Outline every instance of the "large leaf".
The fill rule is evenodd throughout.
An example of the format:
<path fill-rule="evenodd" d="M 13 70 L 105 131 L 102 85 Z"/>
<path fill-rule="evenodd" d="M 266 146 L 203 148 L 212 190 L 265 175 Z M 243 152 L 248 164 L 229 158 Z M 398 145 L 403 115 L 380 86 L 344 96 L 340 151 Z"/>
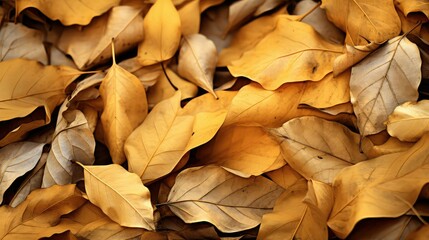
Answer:
<path fill-rule="evenodd" d="M 392 114 L 388 117 L 387 126 L 387 130 L 390 135 L 395 137 L 403 141 L 409 141 L 411 142 L 416 141 L 422 137 L 426 132 L 429 132 L 429 100 L 423 100 L 418 102 L 407 102 L 395 108 Z"/>
<path fill-rule="evenodd" d="M 63 113 L 60 109 L 60 113 L 64 115 L 59 117 L 53 140 L 51 144 L 51 148 L 49 153 L 44 171 L 43 178 L 42 187 L 46 188 L 56 184 L 61 185 L 70 184 L 77 180 L 75 172 L 81 170 L 71 161 L 78 161 L 88 165 L 93 164 L 94 160 L 95 140 L 87 120 L 82 112 L 78 110 L 72 110 Z"/>
<path fill-rule="evenodd" d="M 86 201 L 82 196 L 81 192 L 73 185 L 56 186 L 45 189 L 40 189 L 33 191 L 25 201 L 17 207 L 13 208 L 8 206 L 2 206 L 0 209 L 0 214 L 2 218 L 0 221 L 0 239 L 38 239 L 44 237 L 50 237 L 52 234 L 59 233 L 72 229 L 72 224 L 61 224 L 60 219 L 61 216 L 71 212 L 81 206 Z"/>
<path fill-rule="evenodd" d="M 140 176 L 145 183 L 159 178 L 171 172 L 185 153 L 185 149 L 192 134 L 194 117 L 187 115 L 182 116 L 178 114 L 180 109 L 180 92 L 176 92 L 174 96 L 159 103 L 154 108 L 148 115 L 145 121 L 130 135 L 125 144 L 125 153 L 127 157 L 129 169 L 132 172 Z"/>
<path fill-rule="evenodd" d="M 97 64 L 106 62 L 113 56 L 110 47 L 112 37 L 115 38 L 116 48 L 116 53 L 122 53 L 134 47 L 143 40 L 144 35 L 142 26 L 143 22 L 142 12 L 144 8 L 141 3 L 130 6 L 117 6 L 107 13 L 91 22 L 91 24 L 82 29 L 80 26 L 72 26 L 64 29 L 59 39 L 57 44 L 60 49 L 69 54 L 80 69 L 86 69 Z"/>
<path fill-rule="evenodd" d="M 119 4 L 120 0 L 94 1 L 88 1 L 90 0 L 76 2 L 72 0 L 58 0 L 53 2 L 49 1 L 39 0 L 16 0 L 16 10 L 17 14 L 21 13 L 25 9 L 31 7 L 35 7 L 51 19 L 54 20 L 60 20 L 62 24 L 67 25 L 79 24 L 80 25 L 86 25 L 90 22 L 93 17 L 98 16 L 110 9 L 112 7 Z"/>
<path fill-rule="evenodd" d="M 425 134 L 413 147 L 406 151 L 392 154 L 388 154 L 369 160 L 360 163 L 342 170 L 337 176 L 333 184 L 335 197 L 336 195 L 334 206 L 329 219 L 328 225 L 339 238 L 344 238 L 350 234 L 356 223 L 366 218 L 387 217 L 397 217 L 407 212 L 417 199 L 423 186 L 429 182 L 429 178 L 427 173 L 429 169 L 429 135 Z"/>
<path fill-rule="evenodd" d="M 183 77 L 194 83 L 212 94 L 217 98 L 217 97 L 213 89 L 213 79 L 217 61 L 217 54 L 216 47 L 212 41 L 207 38 L 203 35 L 199 34 L 194 34 L 184 37 L 179 56 L 178 73 Z"/>
<path fill-rule="evenodd" d="M 380 48 L 352 68 L 352 73 L 350 81 L 351 98 L 358 121 L 358 125 L 361 135 L 365 136 L 371 134 L 377 133 L 385 129 L 384 122 L 393 111 L 395 107 L 404 102 L 417 100 L 418 96 L 417 89 L 421 80 L 421 62 L 418 47 L 403 36 L 399 36 L 388 41 L 386 45 Z"/>
<path fill-rule="evenodd" d="M 32 169 L 33 169 L 41 157 L 44 144 L 43 143 L 27 142 L 20 142 L 7 145 L 7 146 L 0 149 L 0 204 L 3 200 L 3 195 L 16 179 Z"/>
<path fill-rule="evenodd" d="M 0 60 L 3 61 L 16 58 L 22 58 L 39 61 L 44 64 L 47 64 L 48 61 L 46 52 L 43 43 L 43 33 L 34 29 L 29 28 L 25 26 L 20 23 L 14 24 L 9 22 L 2 25 L 0 31 Z"/>
<path fill-rule="evenodd" d="M 220 166 L 232 171 L 236 174 L 243 177 L 248 177 L 252 175 L 256 176 L 275 169 L 282 167 L 285 163 L 281 154 L 280 145 L 270 134 L 260 127 L 233 126 L 221 128 L 214 138 L 210 142 L 199 148 L 197 154 L 198 164 L 205 165 L 212 164 Z"/>
<path fill-rule="evenodd" d="M 103 166 L 86 166 L 79 164 L 84 168 L 85 182 L 85 187 L 89 200 L 95 205 L 102 209 L 105 214 L 122 226 L 129 227 L 143 228 L 150 230 L 154 230 L 153 209 L 150 200 L 150 192 L 143 184 L 138 176 L 134 173 L 130 173 L 119 165 L 115 164 Z"/>
<path fill-rule="evenodd" d="M 369 42 L 383 43 L 385 41 L 398 35 L 401 29 L 401 23 L 398 14 L 397 14 L 392 0 L 369 1 L 365 0 L 324 0 L 321 7 L 325 9 L 328 17 L 332 22 L 347 34 L 347 42 L 352 45 L 365 45 Z"/>
<path fill-rule="evenodd" d="M 279 17 L 276 27 L 272 32 L 268 34 L 252 49 L 244 53 L 241 58 L 231 63 L 228 67 L 232 75 L 246 77 L 261 84 L 265 89 L 274 90 L 280 87 L 283 83 L 290 82 L 295 82 L 308 80 L 319 81 L 327 74 L 333 70 L 332 66 L 334 59 L 342 53 L 342 46 L 331 43 L 325 40 L 310 26 L 304 23 L 292 21 L 285 17 Z"/>
<path fill-rule="evenodd" d="M 276 199 L 283 191 L 281 187 L 267 179 L 261 176 L 248 178 L 242 178 L 228 172 L 220 167 L 209 165 L 202 167 L 190 168 L 183 171 L 177 176 L 176 181 L 170 193 L 166 203 L 175 214 L 188 223 L 207 221 L 213 224 L 222 232 L 233 232 L 240 231 L 252 228 L 259 225 L 263 214 L 271 211 Z"/>
<path fill-rule="evenodd" d="M 138 52 L 138 57 L 141 64 L 146 66 L 170 59 L 174 55 L 180 44 L 181 28 L 180 17 L 176 9 L 171 0 L 157 0 L 153 6 L 150 9 L 144 19 L 144 26 L 145 40 L 139 45 Z"/>
<path fill-rule="evenodd" d="M 129 135 L 142 123 L 146 116 L 148 111 L 148 107 L 145 88 L 137 77 L 116 64 L 114 56 L 113 59 L 113 64 L 100 85 L 100 94 L 103 100 L 104 108 L 101 118 L 101 122 L 104 130 L 106 144 L 109 149 L 110 154 L 114 163 L 121 164 L 125 161 L 124 144 Z"/>

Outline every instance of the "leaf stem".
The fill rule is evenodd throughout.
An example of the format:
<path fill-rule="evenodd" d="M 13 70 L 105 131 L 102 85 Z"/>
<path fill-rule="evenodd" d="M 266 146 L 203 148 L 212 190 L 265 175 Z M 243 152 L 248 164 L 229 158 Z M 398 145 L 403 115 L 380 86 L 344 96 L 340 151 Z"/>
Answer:
<path fill-rule="evenodd" d="M 174 89 L 176 91 L 179 89 L 173 84 L 168 75 L 166 72 L 163 62 L 160 62 L 160 64 L 162 68 L 164 74 L 170 84 Z"/>
<path fill-rule="evenodd" d="M 320 1 L 317 5 L 316 5 L 301 17 L 300 21 L 301 21 L 306 17 L 309 15 L 318 8 L 320 7 L 321 3 Z"/>

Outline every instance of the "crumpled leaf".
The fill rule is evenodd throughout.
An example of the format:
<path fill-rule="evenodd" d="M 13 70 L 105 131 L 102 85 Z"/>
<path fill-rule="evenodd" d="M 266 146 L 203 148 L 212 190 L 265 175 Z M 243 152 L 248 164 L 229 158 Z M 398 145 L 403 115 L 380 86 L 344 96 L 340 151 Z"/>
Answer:
<path fill-rule="evenodd" d="M 213 94 L 216 99 L 217 97 L 213 89 L 213 78 L 216 66 L 217 60 L 217 54 L 216 47 L 212 41 L 207 38 L 203 35 L 199 34 L 191 34 L 193 35 L 184 36 L 183 41 L 179 55 L 178 73 L 183 77 L 194 83 L 212 94 Z"/>
<path fill-rule="evenodd" d="M 117 65 L 114 57 L 112 66 L 107 73 L 100 86 L 100 94 L 103 100 L 104 105 L 104 109 L 101 115 L 101 121 L 105 135 L 105 141 L 111 155 L 113 163 L 121 164 L 126 161 L 124 150 L 124 145 L 126 140 L 130 135 L 143 121 L 146 117 L 148 111 L 148 107 L 145 88 L 138 78 L 121 67 Z M 114 50 L 112 44 L 112 55 L 114 55 Z"/>
<path fill-rule="evenodd" d="M 209 165 L 208 166 L 191 168 L 184 170 L 177 176 L 175 184 L 172 188 L 166 203 L 173 212 L 183 220 L 188 223 L 204 221 L 212 223 L 222 232 L 233 232 L 240 231 L 252 228 L 259 224 L 263 214 L 270 212 L 276 199 L 283 191 L 281 187 L 269 180 L 261 176 L 248 178 L 242 178 L 232 174 L 220 167 Z"/>
<path fill-rule="evenodd" d="M 102 211 L 114 221 L 118 223 L 122 226 L 129 227 L 143 228 L 149 230 L 154 230 L 153 209 L 150 200 L 150 192 L 143 184 L 138 176 L 134 173 L 130 173 L 119 165 L 115 164 L 99 166 L 85 166 L 79 163 L 84 168 L 85 182 L 85 187 L 89 200 L 95 205 L 102 209 Z"/>
<path fill-rule="evenodd" d="M 380 48 L 352 68 L 352 73 L 350 81 L 351 99 L 358 122 L 360 133 L 364 136 L 377 133 L 385 129 L 384 122 L 393 111 L 395 107 L 407 101 L 415 101 L 418 97 L 417 89 L 421 80 L 421 60 L 419 56 L 419 51 L 416 45 L 411 42 L 404 36 L 399 36 L 388 41 L 386 45 Z"/>
<path fill-rule="evenodd" d="M 199 148 L 196 155 L 199 160 L 197 163 L 201 165 L 207 165 L 212 164 L 224 167 L 227 170 L 239 176 L 244 177 L 257 176 L 269 171 L 277 169 L 281 167 L 286 163 L 283 159 L 279 143 L 262 127 L 246 127 L 233 125 L 228 127 L 220 129 L 216 135 L 210 142 Z"/>
<path fill-rule="evenodd" d="M 387 130 L 390 135 L 397 138 L 402 141 L 414 142 L 419 140 L 426 132 L 429 132 L 429 100 L 423 100 L 418 102 L 407 102 L 395 108 L 392 114 L 388 117 L 387 126 Z"/>
<path fill-rule="evenodd" d="M 423 0 L 395 0 L 394 2 L 396 7 L 398 8 L 407 16 L 411 13 L 421 12 L 422 13 L 428 18 L 429 18 L 429 4 L 427 1 Z"/>
<path fill-rule="evenodd" d="M 286 161 L 297 171 L 307 179 L 312 179 L 326 183 L 330 185 L 340 170 L 352 164 L 366 160 L 366 156 L 360 152 L 359 145 L 360 139 L 359 135 L 353 132 L 341 124 L 324 120 L 316 117 L 305 116 L 298 118 L 292 119 L 273 131 L 279 138 L 281 142 L 282 152 Z M 335 137 L 332 137 L 332 133 L 335 133 Z"/>
<path fill-rule="evenodd" d="M 288 188 L 278 199 L 274 207 L 273 212 L 264 215 L 258 237 L 258 239 L 321 239 L 328 239 L 328 229 L 326 223 L 332 206 L 334 201 L 334 196 L 331 186 L 315 181 L 310 181 L 307 188 L 306 181 L 298 181 L 296 184 Z"/>
<path fill-rule="evenodd" d="M 392 0 L 371 1 L 361 0 L 324 0 L 322 3 L 321 8 L 325 9 L 329 20 L 346 33 L 346 43 L 354 46 L 361 45 L 365 45 L 370 42 L 381 43 L 398 35 L 401 29 L 401 23 Z"/>
<path fill-rule="evenodd" d="M 373 159 L 368 160 L 342 170 L 337 176 L 333 184 L 335 197 L 336 195 L 334 206 L 329 219 L 328 225 L 339 238 L 344 238 L 350 234 L 356 223 L 366 218 L 387 217 L 397 217 L 407 212 L 417 199 L 423 186 L 429 182 L 429 178 L 427 174 L 429 167 L 429 135 L 425 134 L 413 147 L 406 151 L 402 152 L 384 155 Z"/>
<path fill-rule="evenodd" d="M 104 63 L 113 57 L 110 46 L 112 38 L 115 38 L 116 48 L 116 52 L 119 54 L 131 49 L 144 39 L 144 35 L 142 26 L 143 22 L 142 12 L 146 9 L 142 4 L 118 6 L 113 8 L 107 13 L 91 22 L 91 24 L 82 29 L 80 26 L 71 26 L 63 31 L 57 43 L 59 49 L 71 55 L 76 65 L 81 69 L 87 69 L 97 64 Z"/>
<path fill-rule="evenodd" d="M 334 60 L 333 67 L 333 73 L 335 77 L 338 76 L 345 71 L 350 68 L 354 65 L 359 62 L 375 50 L 381 45 L 373 42 L 369 43 L 370 44 L 359 46 L 353 46 L 346 44 L 345 53 L 339 56 Z"/>
<path fill-rule="evenodd" d="M 189 115 L 179 116 L 181 94 L 178 90 L 174 96 L 157 104 L 147 116 L 145 121 L 133 131 L 126 141 L 124 149 L 128 162 L 128 170 L 140 176 L 143 182 L 146 183 L 159 178 L 171 172 L 185 153 L 185 149 L 192 134 L 194 117 Z"/>
<path fill-rule="evenodd" d="M 42 154 L 43 146 L 46 145 L 42 143 L 28 142 L 19 142 L 10 144 L 0 149 L 0 204 L 3 200 L 3 195 L 16 179 L 24 174 L 34 168 L 39 160 Z"/>
<path fill-rule="evenodd" d="M 342 46 L 340 45 L 331 43 L 325 40 L 310 26 L 304 23 L 289 20 L 287 17 L 280 17 L 274 30 L 268 34 L 253 48 L 242 55 L 240 59 L 233 62 L 227 66 L 234 77 L 243 76 L 259 83 L 267 90 L 274 90 L 278 88 L 283 84 L 287 82 L 295 82 L 309 80 L 318 81 L 332 71 L 332 64 L 336 57 L 342 53 Z"/>
<path fill-rule="evenodd" d="M 46 65 L 48 62 L 47 54 L 44 47 L 43 42 L 43 33 L 37 30 L 29 28 L 20 23 L 15 24 L 8 22 L 1 26 L 0 31 L 0 60 L 3 61 L 18 58 L 24 58 L 30 60 L 35 60 L 40 62 Z"/>
<path fill-rule="evenodd" d="M 179 15 L 171 0 L 157 0 L 153 6 L 150 9 L 144 19 L 144 26 L 143 26 L 145 38 L 140 44 L 138 48 L 138 58 L 141 64 L 145 66 L 150 65 L 170 59 L 174 55 L 180 44 L 181 30 L 180 16 Z"/>
<path fill-rule="evenodd" d="M 52 1 L 36 0 L 16 0 L 16 9 L 17 15 L 27 8 L 32 7 L 36 8 L 46 15 L 48 17 L 53 20 L 59 20 L 62 24 L 67 26 L 75 24 L 82 25 L 88 25 L 93 17 L 101 15 L 112 7 L 118 5 L 121 0 L 94 1 L 81 1 L 77 2 L 72 0 L 59 0 L 51 2 Z"/>
<path fill-rule="evenodd" d="M 72 225 L 67 223 L 61 225 L 60 217 L 78 208 L 86 202 L 81 193 L 74 184 L 61 186 L 56 185 L 46 189 L 39 189 L 32 192 L 25 201 L 15 208 L 4 206 L 0 207 L 0 214 L 2 217 L 2 224 L 0 224 L 0 238 L 5 240 L 10 239 L 28 239 L 30 233 L 32 238 L 37 239 L 50 236 L 56 233 L 61 233 L 70 229 L 74 229 Z"/>

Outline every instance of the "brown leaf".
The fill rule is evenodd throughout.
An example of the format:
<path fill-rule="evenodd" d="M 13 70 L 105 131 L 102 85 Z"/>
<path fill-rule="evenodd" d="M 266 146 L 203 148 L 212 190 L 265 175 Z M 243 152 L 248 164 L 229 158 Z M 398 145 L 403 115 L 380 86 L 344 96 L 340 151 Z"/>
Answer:
<path fill-rule="evenodd" d="M 183 220 L 188 223 L 207 221 L 213 224 L 222 232 L 235 232 L 256 227 L 260 222 L 263 214 L 269 212 L 273 206 L 276 199 L 283 191 L 281 187 L 261 176 L 248 178 L 242 178 L 234 175 L 219 167 L 209 165 L 207 166 L 187 169 L 183 171 L 177 176 L 175 184 L 170 192 L 167 204 L 173 212 Z"/>
<path fill-rule="evenodd" d="M 415 13 L 420 12 L 424 14 L 428 19 L 429 17 L 429 4 L 427 1 L 423 0 L 406 0 L 408 1 L 402 0 L 395 0 L 394 2 L 396 7 L 398 8 L 407 16 L 411 13 Z"/>

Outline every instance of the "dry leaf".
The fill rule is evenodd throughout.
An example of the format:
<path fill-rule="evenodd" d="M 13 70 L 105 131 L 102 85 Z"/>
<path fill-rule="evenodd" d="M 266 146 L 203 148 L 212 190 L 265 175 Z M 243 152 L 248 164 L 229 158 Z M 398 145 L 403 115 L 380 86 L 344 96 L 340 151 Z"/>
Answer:
<path fill-rule="evenodd" d="M 354 65 L 359 62 L 375 50 L 381 45 L 373 42 L 369 43 L 370 44 L 359 46 L 353 46 L 346 44 L 346 52 L 339 56 L 334 60 L 333 67 L 333 73 L 335 77 L 338 76 L 345 71 Z"/>
<path fill-rule="evenodd" d="M 282 5 L 285 4 L 285 1 L 281 0 L 265 0 L 256 10 L 253 15 L 255 16 L 259 16 L 267 12 L 277 8 Z"/>
<path fill-rule="evenodd" d="M 224 167 L 227 170 L 239 176 L 244 177 L 257 176 L 269 171 L 282 167 L 285 163 L 281 154 L 280 144 L 262 127 L 246 127 L 233 125 L 228 127 L 220 129 L 216 135 L 210 142 L 199 148 L 196 156 L 199 160 L 196 164 L 203 165 L 207 165 L 212 164 Z"/>
<path fill-rule="evenodd" d="M 180 51 L 179 56 L 178 73 L 183 77 L 194 83 L 212 94 L 217 98 L 216 94 L 213 89 L 213 78 L 216 66 L 217 60 L 217 54 L 216 47 L 212 41 L 207 38 L 203 35 L 199 34 L 194 34 L 192 35 L 184 36 L 182 45 Z"/>
<path fill-rule="evenodd" d="M 429 132 L 429 100 L 423 100 L 418 102 L 407 102 L 401 105 L 396 107 L 393 112 L 388 118 L 387 124 L 387 130 L 390 135 L 397 138 L 402 141 L 414 142 L 419 140 L 426 132 Z"/>
<path fill-rule="evenodd" d="M 16 0 L 16 9 L 17 15 L 27 8 L 32 7 L 36 8 L 46 15 L 48 17 L 53 20 L 60 20 L 60 22 L 66 26 L 76 24 L 81 25 L 85 25 L 89 24 L 92 18 L 100 15 L 110 9 L 110 8 L 119 4 L 120 0 L 96 1 L 83 1 L 76 2 L 72 0 L 58 0 L 53 2 L 41 0 Z"/>
<path fill-rule="evenodd" d="M 411 13 L 421 12 L 422 13 L 428 18 L 429 18 L 429 2 L 428 2 L 424 0 L 395 0 L 394 2 L 396 7 L 398 8 L 407 16 Z"/>
<path fill-rule="evenodd" d="M 265 174 L 274 182 L 285 189 L 287 189 L 302 179 L 304 178 L 289 165 L 286 165 L 274 171 L 268 172 Z"/>
<path fill-rule="evenodd" d="M 427 41 L 420 37 L 418 37 L 412 34 L 410 34 L 406 36 L 410 41 L 414 42 L 419 48 L 420 54 L 420 56 L 422 60 L 422 65 L 421 69 L 422 73 L 422 78 L 429 78 L 429 44 Z"/>
<path fill-rule="evenodd" d="M 0 204 L 3 200 L 3 195 L 16 179 L 24 174 L 34 168 L 41 157 L 44 144 L 43 143 L 27 142 L 19 142 L 17 143 L 10 144 L 0 149 Z"/>
<path fill-rule="evenodd" d="M 209 8 L 213 6 L 218 5 L 224 2 L 226 0 L 200 0 L 200 12 L 204 12 L 205 11 Z"/>
<path fill-rule="evenodd" d="M 142 11 L 146 10 L 140 3 L 132 6 L 118 6 L 113 8 L 106 14 L 93 20 L 91 24 L 82 29 L 80 26 L 73 26 L 65 29 L 62 34 L 57 44 L 60 49 L 72 56 L 73 60 L 80 69 L 87 69 L 97 64 L 104 63 L 112 57 L 111 47 L 111 41 L 114 37 L 117 48 L 116 53 L 120 54 L 135 47 L 138 43 L 142 41 L 144 35 L 142 26 L 143 22 Z"/>
<path fill-rule="evenodd" d="M 9 22 L 2 25 L 0 29 L 0 60 L 4 61 L 16 58 L 24 58 L 30 60 L 35 60 L 40 62 L 46 65 L 48 61 L 47 55 L 43 43 L 43 33 L 34 29 L 29 28 L 20 23 L 14 24 Z"/>
<path fill-rule="evenodd" d="M 285 17 L 280 17 L 274 30 L 268 34 L 252 49 L 246 52 L 237 60 L 228 65 L 228 69 L 234 77 L 243 76 L 259 83 L 266 89 L 270 90 L 274 90 L 280 87 L 283 83 L 303 81 L 307 80 L 318 81 L 332 71 L 332 64 L 335 58 L 342 53 L 342 46 L 325 41 L 312 27 L 304 23 L 292 21 Z"/>
<path fill-rule="evenodd" d="M 429 227 L 426 225 L 425 225 L 421 227 L 407 236 L 406 240 L 427 240 L 428 238 L 429 231 Z"/>
<path fill-rule="evenodd" d="M 145 39 L 140 44 L 138 48 L 138 58 L 141 64 L 145 66 L 168 60 L 174 55 L 180 44 L 181 28 L 180 17 L 176 9 L 170 0 L 157 0 L 153 6 L 150 9 L 144 19 L 144 25 L 143 27 L 145 35 Z"/>
<path fill-rule="evenodd" d="M 119 165 L 115 164 L 100 166 L 85 166 L 79 163 L 84 168 L 85 182 L 85 187 L 89 200 L 95 205 L 102 209 L 107 216 L 122 226 L 129 227 L 143 228 L 150 230 L 154 230 L 153 209 L 150 200 L 150 192 L 143 184 L 140 179 L 136 174 L 128 172 Z"/>
<path fill-rule="evenodd" d="M 394 6 L 393 1 L 389 0 L 374 1 L 358 0 L 323 0 L 321 7 L 326 10 L 327 18 L 347 34 L 346 41 L 349 45 L 357 46 L 358 45 L 365 45 L 371 42 L 379 43 L 380 44 L 387 40 L 396 36 L 400 33 L 401 27 L 401 23 Z"/>
<path fill-rule="evenodd" d="M 142 123 L 146 116 L 148 111 L 148 107 L 145 88 L 137 77 L 116 64 L 115 57 L 113 57 L 113 64 L 107 73 L 100 86 L 100 92 L 104 105 L 104 109 L 100 119 L 103 127 L 105 140 L 111 156 L 113 163 L 121 164 L 125 161 L 124 144 L 129 135 Z M 112 44 L 112 55 L 114 55 L 114 50 Z"/>
<path fill-rule="evenodd" d="M 333 185 L 336 198 L 333 209 L 331 213 L 328 225 L 339 238 L 344 238 L 350 234 L 356 223 L 366 218 L 385 217 L 397 217 L 407 212 L 414 203 L 419 195 L 420 191 L 425 184 L 429 182 L 427 172 L 429 168 L 429 135 L 425 135 L 414 146 L 407 151 L 385 155 L 372 159 L 366 161 L 344 169 L 338 174 Z"/>
<path fill-rule="evenodd" d="M 235 29 L 238 25 L 249 19 L 264 2 L 264 0 L 240 0 L 234 2 L 229 6 L 228 23 L 225 33 L 225 34 L 231 30 Z"/>
<path fill-rule="evenodd" d="M 172 171 L 185 153 L 185 149 L 192 134 L 194 116 L 184 115 L 185 116 L 178 115 L 180 108 L 180 102 L 181 96 L 180 92 L 176 92 L 174 96 L 157 104 L 149 114 L 146 119 L 128 138 L 125 144 L 125 153 L 127 157 L 129 170 L 141 177 L 144 183 L 152 181 L 164 176 Z"/>
<path fill-rule="evenodd" d="M 80 207 L 86 201 L 82 196 L 80 191 L 73 185 L 58 186 L 56 185 L 46 189 L 39 189 L 32 192 L 25 201 L 15 208 L 3 205 L 0 209 L 0 214 L 3 218 L 0 221 L 0 238 L 5 239 L 28 239 L 29 233 L 33 239 L 38 239 L 44 237 L 49 237 L 55 233 L 61 233 L 71 228 L 72 224 L 61 224 L 60 217 Z"/>
<path fill-rule="evenodd" d="M 218 52 L 218 53 L 225 48 L 229 46 L 232 39 L 232 34 L 225 35 L 226 28 L 228 23 L 228 5 L 222 5 L 217 7 L 209 9 L 202 14 L 201 19 L 200 34 L 204 35 L 214 43 Z"/>
<path fill-rule="evenodd" d="M 414 144 L 409 142 L 403 142 L 397 139 L 398 138 L 391 137 L 384 143 L 380 145 L 376 145 L 372 146 L 368 149 L 367 147 L 363 148 L 364 153 L 369 157 L 367 158 L 375 158 L 383 155 L 388 154 L 405 151 L 409 150 Z"/>
<path fill-rule="evenodd" d="M 261 176 L 248 178 L 242 178 L 234 175 L 219 167 L 209 165 L 204 167 L 190 168 L 183 171 L 177 176 L 176 181 L 169 195 L 167 204 L 174 213 L 187 223 L 206 221 L 212 223 L 222 232 L 235 232 L 253 228 L 259 224 L 263 215 L 271 210 L 277 197 L 283 192 L 282 188 L 269 180 Z"/>
<path fill-rule="evenodd" d="M 354 133 L 344 126 L 338 123 L 324 120 L 320 118 L 306 116 L 293 119 L 287 122 L 281 127 L 272 131 L 279 137 L 281 142 L 282 152 L 286 161 L 297 171 L 307 179 L 312 179 L 326 183 L 331 184 L 340 170 L 353 164 L 361 161 L 366 160 L 366 156 L 360 152 L 359 145 L 360 138 L 358 134 Z M 333 138 L 332 133 L 336 133 Z"/>
<path fill-rule="evenodd" d="M 352 73 L 350 81 L 351 99 L 358 122 L 360 133 L 364 136 L 377 133 L 385 129 L 384 122 L 393 111 L 395 107 L 407 101 L 413 101 L 417 100 L 418 94 L 417 89 L 421 80 L 421 61 L 419 57 L 419 51 L 416 45 L 411 42 L 404 36 L 399 36 L 388 41 L 387 45 L 380 48 L 352 68 Z"/>
<path fill-rule="evenodd" d="M 147 66 L 142 66 L 139 62 L 137 57 L 133 57 L 120 62 L 120 63 L 117 64 L 120 66 L 137 77 L 138 77 L 145 87 L 149 87 L 154 86 L 163 73 L 162 68 L 159 64 Z"/>
<path fill-rule="evenodd" d="M 199 4 L 200 0 L 192 0 L 178 10 L 179 16 L 180 16 L 181 26 L 181 31 L 184 36 L 185 36 L 198 33 L 200 28 L 200 11 Z"/>

